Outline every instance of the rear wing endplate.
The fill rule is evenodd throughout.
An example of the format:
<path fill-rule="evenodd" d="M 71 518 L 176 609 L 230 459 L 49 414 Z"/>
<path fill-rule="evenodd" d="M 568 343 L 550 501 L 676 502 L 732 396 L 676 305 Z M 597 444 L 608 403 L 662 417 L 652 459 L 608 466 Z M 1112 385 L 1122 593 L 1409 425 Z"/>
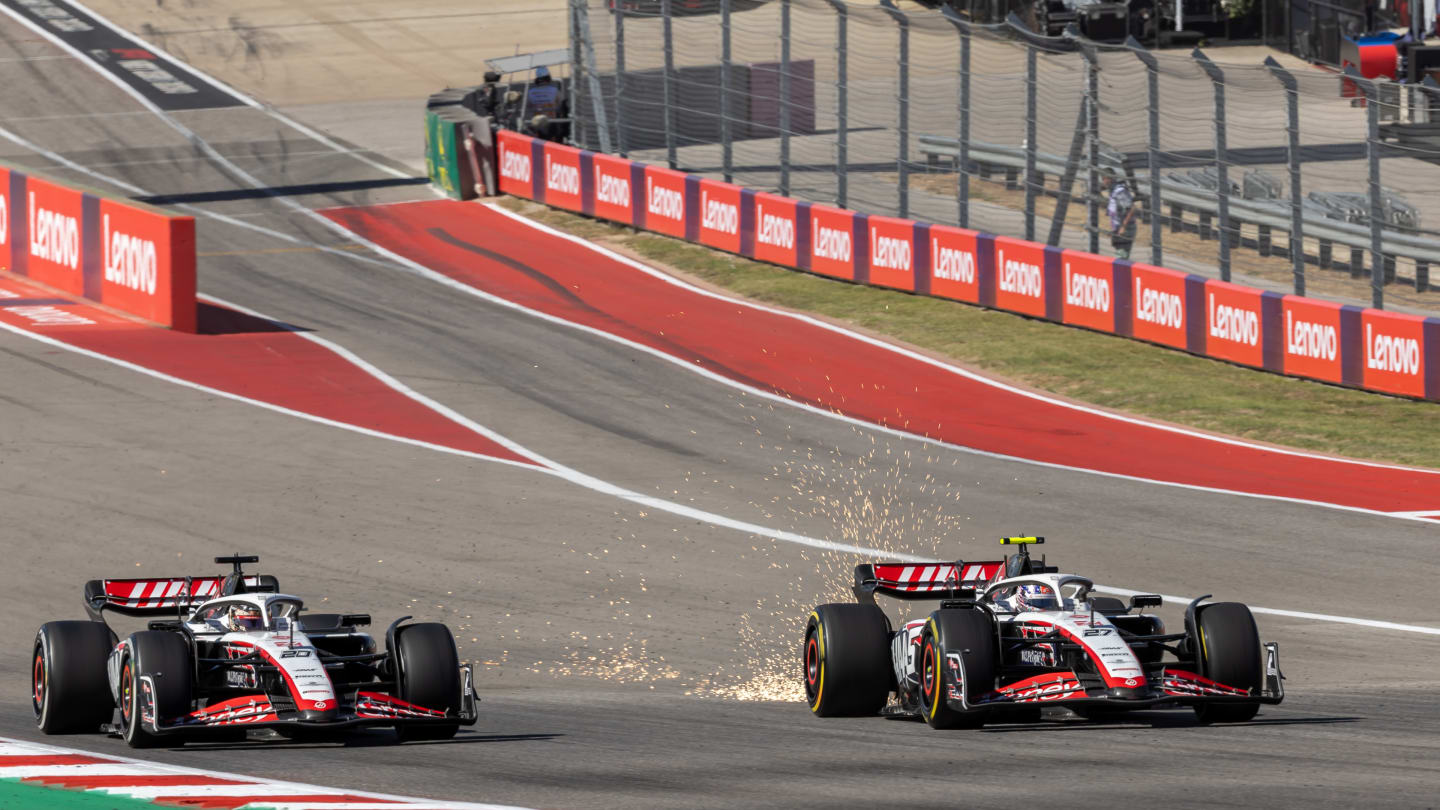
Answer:
<path fill-rule="evenodd" d="M 940 599 L 953 592 L 958 596 L 961 590 L 975 590 L 989 583 L 1005 568 L 1005 560 L 993 561 L 965 562 L 878 563 L 856 565 L 854 591 L 860 602 L 873 603 L 876 593 L 903 600 Z"/>

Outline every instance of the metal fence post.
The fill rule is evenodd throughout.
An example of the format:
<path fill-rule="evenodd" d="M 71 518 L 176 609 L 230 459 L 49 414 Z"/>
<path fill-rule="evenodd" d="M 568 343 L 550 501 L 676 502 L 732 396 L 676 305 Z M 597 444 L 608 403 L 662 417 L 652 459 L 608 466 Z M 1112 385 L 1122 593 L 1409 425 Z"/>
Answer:
<path fill-rule="evenodd" d="M 1151 236 L 1151 263 L 1157 266 L 1163 265 L 1163 229 L 1161 224 L 1163 207 L 1161 196 L 1158 64 L 1155 57 L 1135 37 L 1130 37 L 1126 43 L 1136 57 L 1145 65 L 1147 73 L 1147 100 L 1148 120 L 1147 161 L 1150 188 L 1149 197 Z"/>
<path fill-rule="evenodd" d="M 1385 279 L 1386 275 L 1382 243 L 1384 216 L 1380 177 L 1379 148 L 1379 102 L 1378 89 L 1373 81 L 1364 78 L 1352 67 L 1347 67 L 1345 73 L 1346 78 L 1356 83 L 1364 94 L 1367 110 L 1367 129 L 1366 152 L 1368 166 L 1369 210 L 1371 250 L 1372 307 L 1383 310 Z"/>
<path fill-rule="evenodd" d="M 898 217 L 908 218 L 909 212 L 909 18 L 888 0 L 882 0 L 882 8 L 896 21 L 899 28 L 899 52 L 898 75 L 899 88 L 898 107 L 898 142 L 897 157 L 898 185 Z"/>
<path fill-rule="evenodd" d="M 570 96 L 572 119 L 569 136 L 570 141 L 584 146 L 582 119 L 579 113 L 584 110 L 582 95 L 581 69 L 582 59 L 580 16 L 580 4 L 587 0 L 570 0 L 568 4 L 568 23 L 570 46 L 570 71 L 568 92 Z"/>
<path fill-rule="evenodd" d="M 1092 47 L 1081 47 L 1086 73 L 1087 160 L 1088 175 L 1087 216 L 1089 253 L 1099 254 L 1099 199 L 1097 195 L 1099 184 L 1098 162 L 1099 154 L 1099 71 L 1098 56 Z"/>
<path fill-rule="evenodd" d="M 721 0 L 721 12 L 722 46 L 720 73 L 721 94 L 720 117 L 720 131 L 722 151 L 723 178 L 726 183 L 733 182 L 733 141 L 731 107 L 730 74 L 732 55 L 732 31 L 731 22 L 732 0 Z"/>
<path fill-rule="evenodd" d="M 674 120 L 673 78 L 674 64 L 672 20 L 672 0 L 661 0 L 664 67 L 662 79 L 664 111 L 663 109 L 664 131 L 668 165 L 672 170 L 678 167 Z"/>
<path fill-rule="evenodd" d="M 969 166 L 970 102 L 971 27 L 969 22 L 961 18 L 950 5 L 946 4 L 942 8 L 943 15 L 956 29 L 960 42 L 959 82 L 956 99 L 958 118 L 958 152 L 955 163 L 957 179 L 957 223 L 962 228 L 969 228 L 969 199 L 970 195 L 968 170 Z"/>
<path fill-rule="evenodd" d="M 842 208 L 847 207 L 848 193 L 848 6 L 841 0 L 828 0 L 837 14 L 837 131 L 835 176 L 837 189 L 836 196 L 836 205 Z"/>
<path fill-rule="evenodd" d="M 1286 95 L 1288 144 L 1287 149 L 1287 167 L 1290 178 L 1290 204 L 1291 222 L 1289 246 L 1291 257 L 1294 295 L 1301 296 L 1305 295 L 1305 283 L 1302 181 L 1300 167 L 1300 141 L 1298 103 L 1298 84 L 1295 78 L 1272 57 L 1267 57 L 1264 64 L 1281 84 Z"/>
<path fill-rule="evenodd" d="M 624 98 L 625 58 L 625 24 L 626 12 L 622 3 L 613 10 L 615 33 L 615 70 L 614 89 L 616 116 L 616 145 L 619 156 L 628 157 L 627 140 L 625 130 Z"/>
<path fill-rule="evenodd" d="M 790 68 L 791 38 L 791 0 L 781 0 L 781 61 L 779 115 L 780 141 L 780 176 L 779 193 L 784 196 L 788 196 L 790 192 L 790 113 L 791 91 Z"/>
<path fill-rule="evenodd" d="M 612 150 L 608 120 L 599 73 L 586 0 L 577 0 L 575 16 L 581 45 L 582 69 L 584 70 L 598 145 L 601 152 L 608 153 Z M 578 119 L 578 111 L 582 109 L 578 94 L 571 112 L 572 119 Z M 578 88 L 581 83 L 577 77 L 573 82 Z M 587 140 L 582 145 L 589 146 L 591 142 Z"/>
<path fill-rule="evenodd" d="M 1037 78 L 1037 52 L 1035 46 L 1026 44 L 1026 68 L 1025 79 L 1026 101 L 1025 142 L 1025 189 L 1024 238 L 1028 241 L 1034 241 L 1035 235 L 1036 170 Z"/>
<path fill-rule="evenodd" d="M 1229 215 L 1229 200 L 1230 192 L 1227 161 L 1224 81 L 1223 72 L 1198 48 L 1192 52 L 1192 56 L 1212 81 L 1214 90 L 1215 152 L 1217 183 L 1218 266 L 1221 279 L 1228 282 L 1231 278 L 1230 257 L 1232 225 Z"/>

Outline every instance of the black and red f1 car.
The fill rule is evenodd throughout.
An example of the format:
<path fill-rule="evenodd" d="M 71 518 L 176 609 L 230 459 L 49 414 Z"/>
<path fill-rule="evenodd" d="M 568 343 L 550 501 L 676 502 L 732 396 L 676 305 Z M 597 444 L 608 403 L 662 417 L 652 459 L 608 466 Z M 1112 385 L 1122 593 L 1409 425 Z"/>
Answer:
<path fill-rule="evenodd" d="M 393 622 L 385 633 L 385 650 L 377 652 L 374 638 L 356 628 L 370 624 L 369 615 L 304 613 L 301 599 L 281 593 L 275 576 L 244 574 L 242 564 L 259 562 L 257 556 L 230 556 L 214 560 L 234 567 L 228 576 L 91 580 L 83 588 L 89 621 L 53 621 L 39 628 L 33 649 L 32 702 L 38 727 L 48 734 L 107 730 L 137 747 L 258 727 L 270 727 L 283 735 L 375 725 L 395 726 L 399 740 L 448 738 L 478 718 L 470 667 L 460 663 L 454 638 L 444 624 Z M 152 619 L 146 629 L 120 639 L 104 620 L 104 611 Z"/>
<path fill-rule="evenodd" d="M 1160 618 L 1131 610 L 1162 604 L 1159 595 L 1132 595 L 1128 606 L 1116 598 L 1093 595 L 1093 581 L 1031 559 L 1028 545 L 1045 541 L 1038 536 L 1002 539 L 1002 544 L 1019 544 L 1019 552 L 1000 561 L 862 564 L 856 567 L 854 589 L 859 603 L 822 604 L 809 615 L 803 643 L 804 685 L 810 708 L 818 716 L 884 715 L 922 718 L 933 727 L 979 727 L 990 721 L 1039 720 L 1043 706 L 1062 706 L 1084 717 L 1125 710 L 1191 706 L 1201 723 L 1246 721 L 1255 716 L 1261 704 L 1279 704 L 1284 696 L 1276 643 L 1261 643 L 1251 611 L 1242 603 L 1193 601 L 1186 607 L 1184 632 L 1167 634 Z M 875 599 L 877 593 L 904 600 L 939 599 L 940 608 L 895 630 Z"/>

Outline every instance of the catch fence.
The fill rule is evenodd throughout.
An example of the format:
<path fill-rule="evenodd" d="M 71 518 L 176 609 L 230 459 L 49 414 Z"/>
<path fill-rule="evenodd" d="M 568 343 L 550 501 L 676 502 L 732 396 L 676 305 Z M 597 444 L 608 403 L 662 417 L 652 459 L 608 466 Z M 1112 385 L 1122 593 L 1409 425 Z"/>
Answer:
<path fill-rule="evenodd" d="M 1403 310 L 1440 310 L 1429 276 L 1440 252 L 1440 86 L 1399 84 L 1337 73 L 1277 53 L 1264 61 L 1250 48 L 1242 60 L 1231 51 L 1150 51 L 1133 40 L 1123 47 L 1090 42 L 1072 31 L 1061 37 L 1038 37 L 1016 18 L 997 25 L 975 25 L 953 13 L 835 0 L 614 0 L 571 0 L 573 139 L 578 145 L 865 213 L 920 219 L 1103 254 L 1112 254 L 1103 175 L 1123 176 L 1138 199 L 1141 223 L 1130 259 L 1255 286 Z"/>

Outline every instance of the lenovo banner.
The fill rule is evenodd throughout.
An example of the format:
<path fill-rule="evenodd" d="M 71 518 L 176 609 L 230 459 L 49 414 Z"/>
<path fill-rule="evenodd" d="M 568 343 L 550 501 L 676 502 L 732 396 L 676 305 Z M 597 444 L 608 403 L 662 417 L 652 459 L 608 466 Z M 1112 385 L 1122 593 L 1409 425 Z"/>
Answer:
<path fill-rule="evenodd" d="M 915 270 L 917 256 L 916 241 L 916 225 L 913 221 L 879 216 L 869 216 L 867 221 L 869 284 L 912 292 L 918 291 Z"/>
<path fill-rule="evenodd" d="M 733 253 L 739 253 L 741 245 L 741 229 L 742 191 L 739 186 L 702 178 L 699 182 L 699 223 L 698 238 L 702 244 Z"/>
<path fill-rule="evenodd" d="M 1066 249 L 1062 254 L 1063 303 L 1062 322 L 1107 332 L 1117 332 L 1114 259 Z"/>
<path fill-rule="evenodd" d="M 1264 367 L 1262 291 L 1216 280 L 1205 281 L 1206 342 L 1204 351 L 1208 356 L 1257 367 Z"/>
<path fill-rule="evenodd" d="M 798 205 L 795 200 L 762 192 L 754 194 L 755 220 L 754 259 L 793 268 L 798 266 L 797 235 L 799 231 L 798 218 Z"/>
<path fill-rule="evenodd" d="M 975 304 L 981 303 L 977 270 L 979 253 L 977 232 L 947 226 L 931 225 L 928 231 L 929 243 L 928 257 L 930 276 L 930 294 Z"/>
<path fill-rule="evenodd" d="M 1424 333 L 1425 321 L 1424 317 L 1366 309 L 1361 313 L 1363 365 L 1363 386 L 1368 389 L 1416 397 L 1425 397 L 1425 386 L 1426 366 Z"/>
<path fill-rule="evenodd" d="M 1142 264 L 1136 264 L 1131 267 L 1132 287 L 1132 336 L 1138 339 L 1182 349 L 1187 348 L 1186 297 L 1186 274 Z"/>
<path fill-rule="evenodd" d="M 1282 301 L 1283 333 L 1282 371 L 1289 375 L 1309 377 L 1334 383 L 1343 383 L 1341 305 L 1287 294 Z"/>
<path fill-rule="evenodd" d="M 685 190 L 687 177 L 685 173 L 647 165 L 644 170 L 645 192 L 645 228 L 654 231 L 681 238 L 686 238 L 686 197 Z"/>
<path fill-rule="evenodd" d="M 26 253 L 25 274 L 36 281 L 74 295 L 87 295 L 87 285 L 81 262 L 82 246 L 83 192 L 45 181 L 32 176 L 27 178 L 26 186 L 27 238 L 24 245 L 14 246 Z M 93 281 L 90 286 L 92 297 L 99 297 Z"/>
<path fill-rule="evenodd" d="M 994 241 L 995 269 L 995 307 L 1038 317 L 1046 317 L 1046 292 L 1044 280 L 1045 246 L 1007 237 L 996 237 Z"/>
<path fill-rule="evenodd" d="M 532 138 L 503 129 L 497 135 L 497 161 L 499 165 L 499 186 L 501 192 L 529 199 L 536 199 L 535 191 Z"/>
<path fill-rule="evenodd" d="M 172 216 L 109 199 L 101 199 L 99 203 L 100 229 L 101 302 L 152 321 L 168 324 L 182 331 L 194 331 L 196 284 L 195 226 L 193 218 Z"/>
<path fill-rule="evenodd" d="M 583 211 L 581 161 L 581 153 L 579 149 L 547 141 L 543 146 L 544 174 L 544 200 L 546 204 L 574 211 Z"/>
<path fill-rule="evenodd" d="M 850 281 L 856 280 L 856 265 L 854 228 L 855 214 L 851 211 L 820 205 L 811 205 L 809 212 L 810 253 L 808 269 L 819 274 Z"/>
<path fill-rule="evenodd" d="M 592 212 L 594 216 L 630 225 L 635 223 L 633 188 L 631 180 L 632 163 L 624 159 L 597 153 L 592 156 L 593 192 L 593 207 Z"/>

